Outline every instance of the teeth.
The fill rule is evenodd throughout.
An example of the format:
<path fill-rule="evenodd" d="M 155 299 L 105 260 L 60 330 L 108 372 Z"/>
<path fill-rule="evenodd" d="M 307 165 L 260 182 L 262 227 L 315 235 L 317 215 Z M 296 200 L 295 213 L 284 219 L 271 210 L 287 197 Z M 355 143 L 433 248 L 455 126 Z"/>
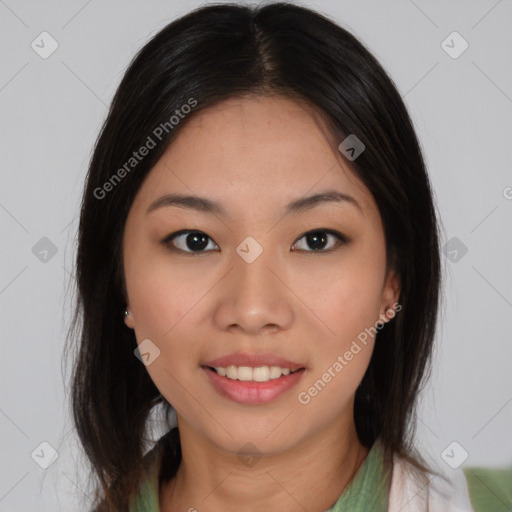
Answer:
<path fill-rule="evenodd" d="M 232 365 L 226 368 L 226 376 L 231 379 L 237 379 L 238 375 L 238 368 Z"/>
<path fill-rule="evenodd" d="M 252 379 L 257 382 L 265 382 L 269 380 L 270 380 L 270 370 L 268 366 L 263 366 L 265 367 L 257 367 L 252 369 Z"/>
<path fill-rule="evenodd" d="M 238 370 L 238 377 L 237 375 L 238 380 L 244 381 L 248 381 L 252 380 L 253 376 L 253 369 L 249 367 L 239 367 Z M 235 366 L 235 369 L 232 375 L 237 371 Z"/>
<path fill-rule="evenodd" d="M 277 366 L 271 366 L 270 369 L 270 378 L 273 379 L 279 378 L 282 374 L 281 368 Z"/>
<path fill-rule="evenodd" d="M 235 380 L 245 381 L 266 382 L 270 380 L 279 378 L 283 375 L 288 375 L 298 370 L 293 371 L 289 368 L 282 368 L 278 366 L 270 366 L 254 367 L 241 366 L 239 367 L 231 365 L 226 368 L 222 367 L 215 367 L 215 371 L 220 375 Z"/>

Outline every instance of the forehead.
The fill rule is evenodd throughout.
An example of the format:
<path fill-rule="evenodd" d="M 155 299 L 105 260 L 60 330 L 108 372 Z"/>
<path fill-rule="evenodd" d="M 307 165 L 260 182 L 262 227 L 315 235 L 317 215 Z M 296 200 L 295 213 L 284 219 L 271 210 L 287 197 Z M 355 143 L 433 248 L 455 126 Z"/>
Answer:
<path fill-rule="evenodd" d="M 277 206 L 321 190 L 334 188 L 355 198 L 365 210 L 375 208 L 371 194 L 355 175 L 341 155 L 336 155 L 328 141 L 330 136 L 321 117 L 305 103 L 278 96 L 250 96 L 225 100 L 212 107 L 194 113 L 151 171 L 140 192 L 141 200 L 147 203 L 154 200 L 156 194 L 176 191 L 208 197 L 224 204 L 234 201 L 250 202 L 252 208 L 264 203 Z"/>

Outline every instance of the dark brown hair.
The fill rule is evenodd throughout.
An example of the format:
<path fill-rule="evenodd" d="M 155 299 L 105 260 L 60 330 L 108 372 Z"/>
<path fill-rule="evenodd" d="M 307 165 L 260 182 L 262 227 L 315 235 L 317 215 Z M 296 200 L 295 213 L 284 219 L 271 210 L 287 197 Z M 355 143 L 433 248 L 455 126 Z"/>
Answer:
<path fill-rule="evenodd" d="M 71 404 L 76 430 L 97 482 L 95 501 L 104 500 L 104 510 L 125 510 L 128 496 L 138 487 L 148 442 L 147 419 L 154 406 L 161 403 L 167 413 L 173 410 L 151 380 L 146 369 L 133 354 L 137 345 L 134 332 L 125 326 L 122 315 L 126 302 L 122 257 L 122 237 L 127 214 L 141 184 L 168 146 L 196 113 L 226 99 L 251 94 L 281 96 L 306 102 L 324 118 L 334 148 L 351 133 L 365 144 L 365 150 L 349 166 L 371 192 L 379 208 L 385 233 L 388 265 L 399 273 L 401 283 L 400 312 L 379 331 L 371 361 L 355 396 L 355 424 L 361 443 L 369 448 L 380 436 L 388 466 L 394 455 L 404 457 L 424 473 L 433 472 L 413 447 L 417 397 L 429 374 L 439 304 L 440 268 L 437 221 L 433 197 L 422 154 L 408 112 L 393 82 L 375 58 L 353 35 L 320 13 L 298 5 L 276 2 L 256 7 L 229 4 L 209 5 L 195 10 L 165 26 L 134 56 L 115 94 L 92 154 L 82 201 L 76 262 L 77 303 L 68 337 L 77 340 L 71 387 Z M 165 438 L 169 444 L 162 478 L 172 478 L 180 463 L 179 436 L 176 431 Z M 126 173 L 117 173 L 152 134 L 156 146 Z M 169 121 L 183 105 L 190 104 L 192 98 L 197 104 L 172 127 Z M 123 180 L 111 181 L 116 172 Z"/>

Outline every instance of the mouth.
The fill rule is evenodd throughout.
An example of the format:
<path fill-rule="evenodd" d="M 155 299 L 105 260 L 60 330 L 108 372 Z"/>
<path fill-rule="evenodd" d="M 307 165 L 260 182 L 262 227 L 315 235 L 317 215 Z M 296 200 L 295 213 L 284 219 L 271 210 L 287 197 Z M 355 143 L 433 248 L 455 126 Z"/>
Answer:
<path fill-rule="evenodd" d="M 203 366 L 203 367 L 212 371 L 223 377 L 233 380 L 237 380 L 247 382 L 262 382 L 262 383 L 281 378 L 281 377 L 289 375 L 306 369 L 303 367 L 293 369 L 288 367 L 272 366 L 268 366 L 264 365 L 255 367 L 249 366 L 240 366 L 230 365 L 226 367 Z"/>
<path fill-rule="evenodd" d="M 246 367 L 231 366 L 225 367 L 201 366 L 208 378 L 208 381 L 221 396 L 235 402 L 250 405 L 266 403 L 276 399 L 298 384 L 306 370 L 304 367 L 293 369 L 274 366 Z"/>

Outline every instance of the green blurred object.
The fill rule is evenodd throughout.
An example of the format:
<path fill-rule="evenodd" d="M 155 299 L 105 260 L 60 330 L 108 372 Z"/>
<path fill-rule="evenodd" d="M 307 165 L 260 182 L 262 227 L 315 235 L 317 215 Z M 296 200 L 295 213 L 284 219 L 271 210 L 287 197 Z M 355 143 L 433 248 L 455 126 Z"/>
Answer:
<path fill-rule="evenodd" d="M 476 512 L 512 512 L 512 467 L 503 469 L 479 467 L 462 467 L 467 481 L 470 498 L 472 505 Z"/>

